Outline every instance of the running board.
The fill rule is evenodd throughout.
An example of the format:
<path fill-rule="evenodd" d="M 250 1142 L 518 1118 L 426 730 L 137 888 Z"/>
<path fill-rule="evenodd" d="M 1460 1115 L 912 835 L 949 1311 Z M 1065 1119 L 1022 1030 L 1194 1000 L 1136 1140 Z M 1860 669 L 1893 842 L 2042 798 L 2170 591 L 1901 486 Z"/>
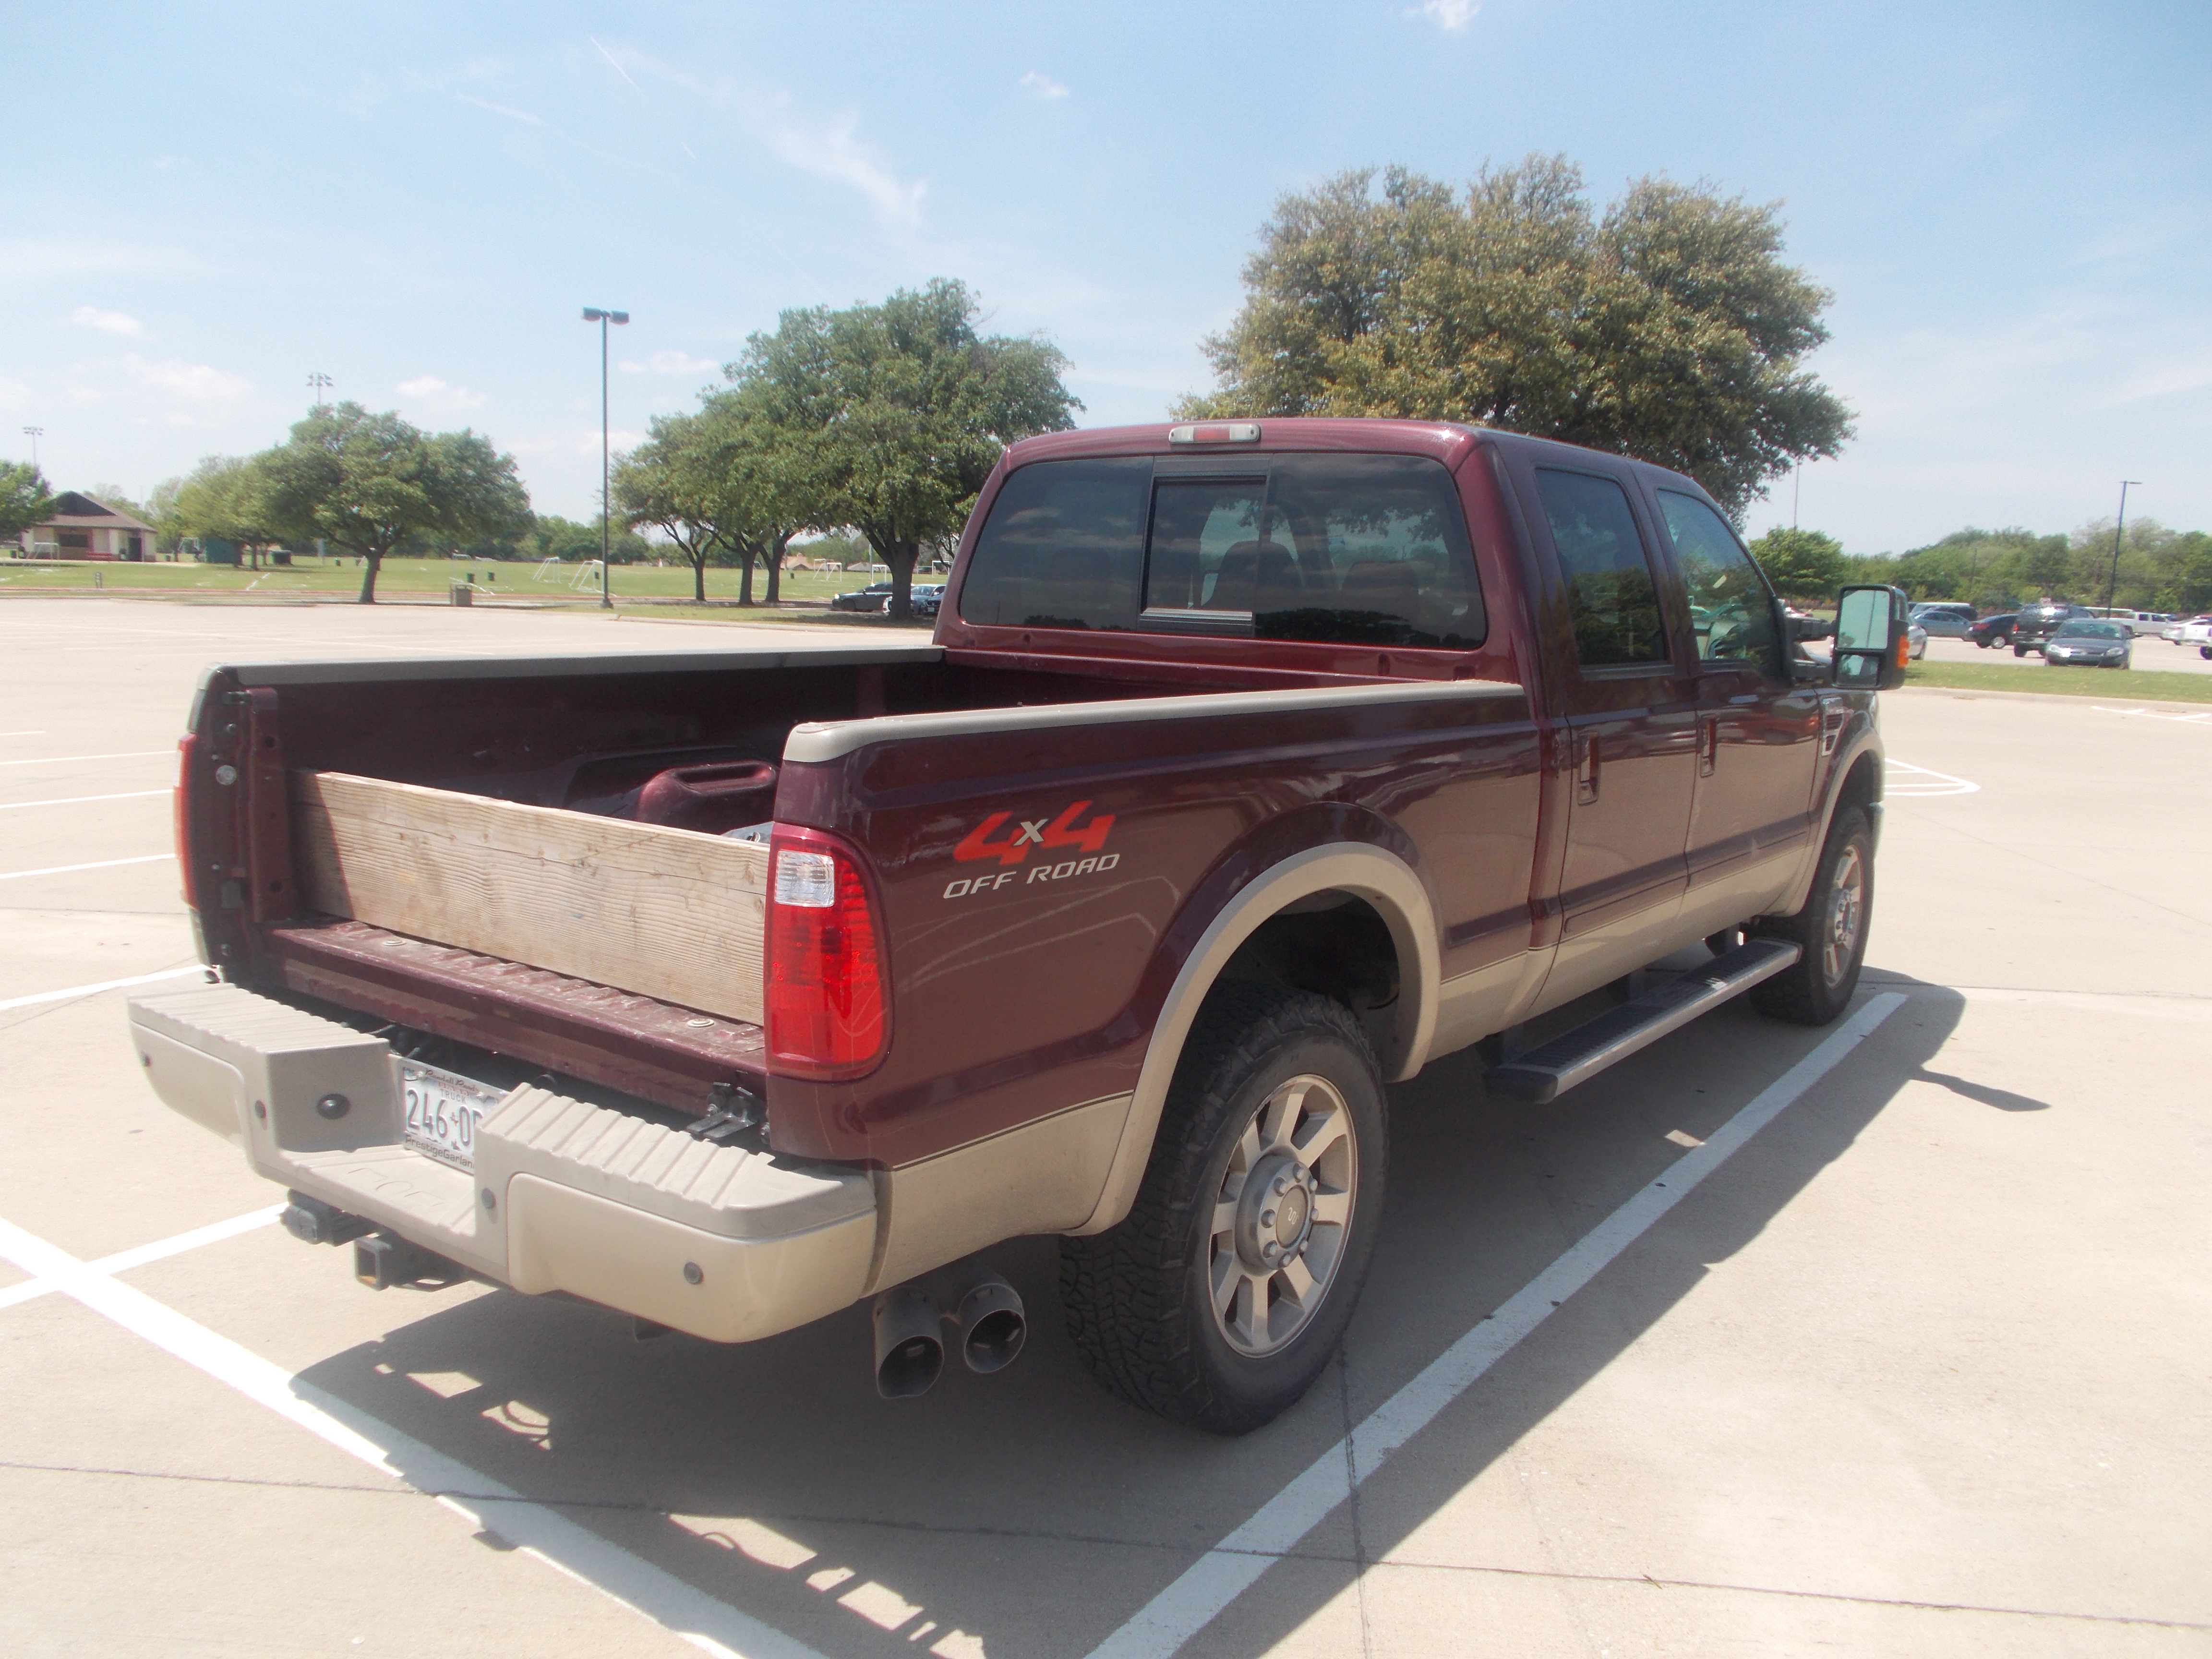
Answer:
<path fill-rule="evenodd" d="M 1485 1081 L 1489 1094 L 1498 1097 L 1539 1106 L 1683 1026 L 1711 1009 L 1795 965 L 1802 957 L 1801 946 L 1787 941 L 1755 939 L 1715 958 L 1711 963 L 1657 987 L 1567 1032 L 1491 1069 Z"/>

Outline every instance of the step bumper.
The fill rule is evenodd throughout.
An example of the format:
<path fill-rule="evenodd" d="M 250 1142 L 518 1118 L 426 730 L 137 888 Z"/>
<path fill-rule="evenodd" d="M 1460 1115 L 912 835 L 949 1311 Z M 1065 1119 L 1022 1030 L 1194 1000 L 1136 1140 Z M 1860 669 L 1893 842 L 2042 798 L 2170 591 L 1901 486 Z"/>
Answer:
<path fill-rule="evenodd" d="M 525 1293 L 562 1291 L 715 1341 L 750 1341 L 806 1323 L 857 1301 L 866 1287 L 877 1236 L 873 1185 L 865 1171 L 781 1163 L 771 1154 L 708 1144 L 659 1125 L 527 1085 L 510 1091 L 477 1129 L 472 1172 L 439 1163 L 401 1144 L 397 1060 L 387 1042 L 237 987 L 220 985 L 132 997 L 128 1017 L 136 1048 L 155 1093 L 176 1111 L 238 1145 L 256 1171 Z M 335 1092 L 348 1098 L 343 1117 L 325 1118 L 315 1103 Z"/>

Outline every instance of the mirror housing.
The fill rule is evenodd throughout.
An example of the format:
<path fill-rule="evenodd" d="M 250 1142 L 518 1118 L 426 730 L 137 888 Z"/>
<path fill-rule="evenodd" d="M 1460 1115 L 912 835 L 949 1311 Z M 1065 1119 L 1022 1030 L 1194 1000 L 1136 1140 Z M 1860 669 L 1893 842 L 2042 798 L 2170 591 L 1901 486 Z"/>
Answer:
<path fill-rule="evenodd" d="M 1796 642 L 1816 641 L 1830 638 L 1834 631 L 1834 623 L 1818 617 L 1792 614 L 1786 617 L 1790 638 Z"/>
<path fill-rule="evenodd" d="M 1893 586 L 1858 586 L 1844 587 L 1839 594 L 1832 657 L 1832 682 L 1840 689 L 1875 690 L 1894 689 L 1904 683 L 1909 655 L 1909 603 L 1902 590 Z"/>

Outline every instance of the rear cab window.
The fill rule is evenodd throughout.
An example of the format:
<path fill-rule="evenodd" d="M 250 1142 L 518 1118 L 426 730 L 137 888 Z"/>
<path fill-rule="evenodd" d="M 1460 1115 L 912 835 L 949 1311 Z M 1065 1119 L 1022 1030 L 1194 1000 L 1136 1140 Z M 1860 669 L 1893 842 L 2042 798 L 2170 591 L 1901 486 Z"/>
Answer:
<path fill-rule="evenodd" d="M 1484 643 L 1488 624 L 1456 487 L 1443 465 L 1425 457 L 1390 454 L 1273 453 L 1194 465 L 1178 458 L 1042 461 L 1018 470 L 1004 483 L 975 543 L 957 607 L 969 623 L 1218 635 L 1282 641 L 1468 650 Z"/>
<path fill-rule="evenodd" d="M 1610 477 L 1540 466 L 1534 471 L 1537 489 L 1567 591 L 1577 660 L 1584 669 L 1665 665 L 1670 655 L 1657 583 L 1623 484 Z"/>

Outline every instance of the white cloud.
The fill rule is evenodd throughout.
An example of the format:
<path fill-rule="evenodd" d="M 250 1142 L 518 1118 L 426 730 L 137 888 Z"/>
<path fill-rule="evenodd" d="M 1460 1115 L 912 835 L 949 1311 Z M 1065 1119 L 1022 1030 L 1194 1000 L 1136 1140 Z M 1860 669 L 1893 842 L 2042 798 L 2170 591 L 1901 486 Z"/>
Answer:
<path fill-rule="evenodd" d="M 182 249 L 130 244 L 13 239 L 0 241 L 0 281 L 26 282 L 84 275 L 171 275 L 203 270 L 200 259 Z"/>
<path fill-rule="evenodd" d="M 1024 74 L 1019 83 L 1022 88 L 1039 99 L 1048 100 L 1065 99 L 1070 95 L 1068 88 L 1041 72 L 1033 70 Z"/>
<path fill-rule="evenodd" d="M 712 359 L 691 357 L 680 349 L 664 349 L 653 354 L 643 361 L 624 360 L 617 366 L 625 373 L 665 375 L 692 375 L 718 372 L 720 365 Z"/>
<path fill-rule="evenodd" d="M 131 353 L 123 357 L 124 367 L 142 388 L 181 403 L 201 405 L 232 402 L 251 392 L 252 384 L 243 377 L 203 364 L 193 364 L 180 359 L 149 360 Z"/>
<path fill-rule="evenodd" d="M 75 307 L 69 320 L 78 325 L 106 333 L 135 337 L 143 337 L 144 331 L 142 323 L 135 318 L 119 312 L 104 310 L 88 305 Z"/>
<path fill-rule="evenodd" d="M 902 181 L 878 157 L 874 149 L 854 137 L 859 117 L 848 113 L 809 130 L 780 121 L 770 121 L 769 134 L 770 146 L 779 159 L 802 170 L 855 187 L 874 204 L 880 217 L 891 223 L 910 228 L 918 223 L 925 183 Z"/>
<path fill-rule="evenodd" d="M 1421 3 L 1408 12 L 1408 15 L 1422 17 L 1432 21 L 1446 31 L 1457 32 L 1467 28 L 1480 8 L 1479 0 L 1421 0 Z"/>
<path fill-rule="evenodd" d="M 465 93 L 458 93 L 454 95 L 464 102 L 513 120 L 533 125 L 544 125 L 541 117 Z"/>
<path fill-rule="evenodd" d="M 486 402 L 486 394 L 450 385 L 437 376 L 426 374 L 398 384 L 394 390 L 409 401 L 434 412 L 448 413 L 477 407 Z"/>

